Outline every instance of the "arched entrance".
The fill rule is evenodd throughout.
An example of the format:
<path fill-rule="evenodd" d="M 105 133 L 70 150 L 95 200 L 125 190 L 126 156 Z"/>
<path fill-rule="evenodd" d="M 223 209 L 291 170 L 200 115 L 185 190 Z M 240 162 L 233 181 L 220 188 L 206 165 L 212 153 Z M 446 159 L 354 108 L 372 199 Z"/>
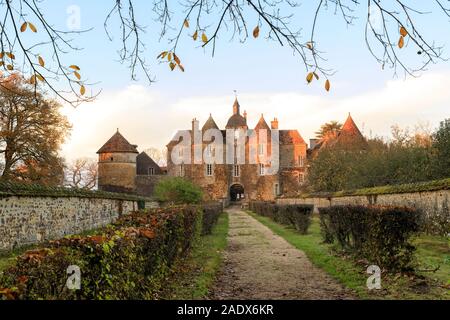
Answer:
<path fill-rule="evenodd" d="M 233 201 L 239 201 L 243 199 L 244 197 L 244 187 L 240 184 L 233 184 L 230 188 L 230 200 Z"/>

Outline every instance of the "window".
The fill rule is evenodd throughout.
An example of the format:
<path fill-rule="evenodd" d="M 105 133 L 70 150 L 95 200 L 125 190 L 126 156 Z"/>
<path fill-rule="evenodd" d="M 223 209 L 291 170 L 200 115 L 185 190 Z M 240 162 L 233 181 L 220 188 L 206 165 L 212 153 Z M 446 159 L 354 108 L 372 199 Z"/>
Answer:
<path fill-rule="evenodd" d="M 259 175 L 261 175 L 261 176 L 265 174 L 265 168 L 264 164 L 260 163 L 259 166 Z"/>
<path fill-rule="evenodd" d="M 263 144 L 258 144 L 258 154 L 260 155 L 264 155 L 265 147 L 265 145 Z"/>
<path fill-rule="evenodd" d="M 113 161 L 113 157 L 111 157 L 110 160 Z"/>
<path fill-rule="evenodd" d="M 279 184 L 277 183 L 275 184 L 274 185 L 274 195 L 275 197 L 279 195 L 280 195 L 280 191 Z"/>
<path fill-rule="evenodd" d="M 148 174 L 150 175 L 154 175 L 154 168 L 153 167 L 149 167 L 148 170 Z"/>
<path fill-rule="evenodd" d="M 240 166 L 238 165 L 234 165 L 234 177 L 239 177 L 240 175 Z"/>
<path fill-rule="evenodd" d="M 304 167 L 304 157 L 305 156 L 301 155 L 299 156 L 298 157 L 298 164 L 300 167 Z"/>
<path fill-rule="evenodd" d="M 304 173 L 300 173 L 299 176 L 299 181 L 300 183 L 304 183 L 305 180 Z"/>
<path fill-rule="evenodd" d="M 185 171 L 184 164 L 180 164 L 179 169 L 179 176 L 183 177 L 185 175 Z"/>
<path fill-rule="evenodd" d="M 207 164 L 206 167 L 206 176 L 212 176 L 213 174 L 213 165 L 211 164 Z"/>

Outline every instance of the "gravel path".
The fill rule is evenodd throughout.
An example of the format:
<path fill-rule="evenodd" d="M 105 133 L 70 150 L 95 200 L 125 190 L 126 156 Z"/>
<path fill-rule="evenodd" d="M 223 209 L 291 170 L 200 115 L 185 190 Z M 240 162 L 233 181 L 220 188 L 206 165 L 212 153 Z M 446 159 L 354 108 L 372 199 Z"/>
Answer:
<path fill-rule="evenodd" d="M 279 236 L 274 234 L 271 230 L 238 208 L 233 207 L 228 210 L 229 216 L 229 223 L 228 246 L 225 252 L 223 267 L 219 274 L 211 294 L 211 299 L 339 299 L 353 299 L 354 297 L 351 293 L 324 272 L 312 265 L 303 252 L 295 248 Z"/>

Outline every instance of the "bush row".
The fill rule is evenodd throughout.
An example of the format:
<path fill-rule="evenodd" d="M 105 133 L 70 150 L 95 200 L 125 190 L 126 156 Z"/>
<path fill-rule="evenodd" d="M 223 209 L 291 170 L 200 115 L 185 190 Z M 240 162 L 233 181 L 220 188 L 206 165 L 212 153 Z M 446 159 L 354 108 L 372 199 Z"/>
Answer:
<path fill-rule="evenodd" d="M 249 203 L 249 209 L 254 212 L 260 215 L 268 217 L 278 223 L 293 226 L 299 233 L 306 234 L 309 227 L 311 223 L 311 217 L 313 212 L 314 206 L 312 205 L 295 204 L 293 205 L 281 205 L 269 202 L 258 201 L 254 201 Z"/>
<path fill-rule="evenodd" d="M 319 208 L 321 229 L 322 235 L 325 242 L 330 243 L 337 242 L 341 248 L 353 254 L 357 257 L 365 259 L 370 263 L 391 271 L 403 271 L 411 269 L 414 247 L 409 241 L 410 236 L 419 230 L 421 213 L 415 209 L 406 207 L 382 206 L 361 206 L 348 205 L 344 206 L 335 206 L 323 208 Z"/>
<path fill-rule="evenodd" d="M 221 205 L 209 205 L 205 206 L 187 206 L 171 207 L 136 212 L 123 216 L 114 223 L 102 229 L 93 236 L 72 236 L 46 243 L 41 248 L 29 251 L 18 257 L 15 264 L 0 275 L 0 297 L 11 299 L 157 299 L 158 294 L 174 262 L 186 255 L 196 238 L 201 234 L 209 233 L 222 210 Z M 70 290 L 67 285 L 67 281 L 76 285 L 76 278 L 68 273 L 68 266 L 77 266 L 81 272 L 81 286 L 79 290 Z"/>

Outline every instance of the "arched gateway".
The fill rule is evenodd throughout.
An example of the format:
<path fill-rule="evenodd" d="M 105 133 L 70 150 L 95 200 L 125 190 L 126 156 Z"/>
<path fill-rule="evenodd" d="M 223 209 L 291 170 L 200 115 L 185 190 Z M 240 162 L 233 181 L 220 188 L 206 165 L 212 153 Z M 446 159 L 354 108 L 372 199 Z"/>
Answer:
<path fill-rule="evenodd" d="M 244 197 L 244 187 L 240 184 L 232 184 L 230 188 L 230 201 L 239 201 L 243 199 Z"/>

